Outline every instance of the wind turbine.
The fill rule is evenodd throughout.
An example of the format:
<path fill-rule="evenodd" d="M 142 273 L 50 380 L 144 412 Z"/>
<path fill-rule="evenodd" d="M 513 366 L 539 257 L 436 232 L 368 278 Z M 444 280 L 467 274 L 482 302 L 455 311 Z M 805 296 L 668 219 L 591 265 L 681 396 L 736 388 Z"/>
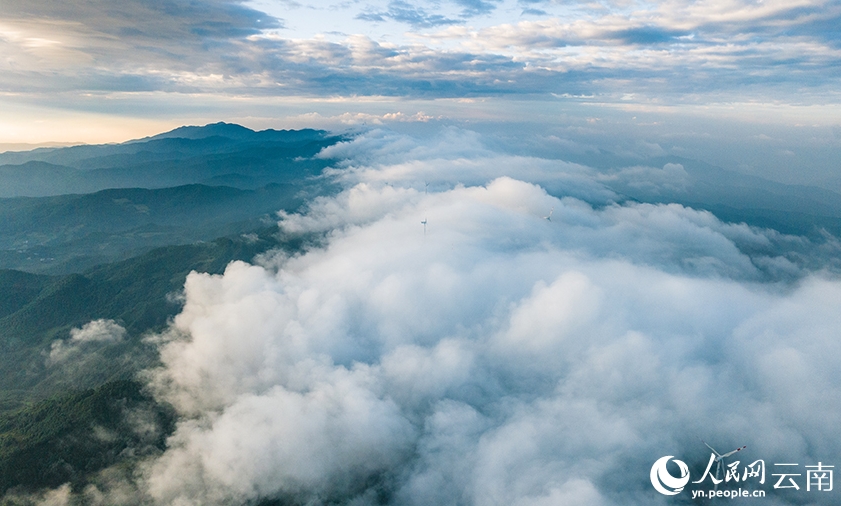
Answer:
<path fill-rule="evenodd" d="M 724 459 L 746 448 L 746 445 L 738 448 L 727 453 L 723 454 L 718 453 L 717 451 L 704 441 L 700 440 L 716 455 L 714 462 L 717 462 L 717 465 L 715 473 L 715 478 L 720 482 L 722 478 L 720 477 L 724 463 Z M 717 490 L 718 483 L 715 483 L 715 489 Z"/>
<path fill-rule="evenodd" d="M 423 224 L 424 228 L 424 237 L 426 234 L 427 219 L 425 218 L 422 222 L 421 220 L 421 224 Z"/>
<path fill-rule="evenodd" d="M 554 209 L 554 206 L 553 206 L 550 211 L 550 213 L 546 216 L 542 217 L 547 220 L 551 222 L 551 217 L 553 213 Z"/>

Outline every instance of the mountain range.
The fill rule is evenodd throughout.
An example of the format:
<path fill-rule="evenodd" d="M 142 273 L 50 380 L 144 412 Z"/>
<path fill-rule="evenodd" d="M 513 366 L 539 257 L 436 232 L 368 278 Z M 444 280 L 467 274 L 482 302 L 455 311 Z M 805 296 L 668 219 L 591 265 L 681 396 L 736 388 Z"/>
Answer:
<path fill-rule="evenodd" d="M 323 148 L 344 139 L 318 130 L 266 130 L 257 132 L 238 125 L 219 123 L 200 127 L 182 127 L 166 133 L 121 144 L 36 149 L 32 151 L 0 154 L 0 231 L 0 267 L 55 274 L 78 272 L 95 265 L 128 258 L 158 246 L 189 243 L 244 232 L 274 220 L 273 214 L 280 210 L 292 210 L 314 195 L 329 191 L 330 183 L 316 176 L 333 160 L 315 157 Z"/>
<path fill-rule="evenodd" d="M 225 185 L 243 189 L 255 189 L 271 183 L 291 183 L 319 173 L 330 161 L 313 157 L 322 149 L 343 139 L 318 130 L 266 130 L 257 132 L 238 125 L 219 123 L 202 127 L 182 127 L 160 135 L 113 145 L 85 145 L 61 148 L 42 148 L 25 152 L 0 153 L 0 197 L 37 197 L 76 193 L 90 193 L 104 189 L 123 188 L 161 188 L 189 184 Z"/>

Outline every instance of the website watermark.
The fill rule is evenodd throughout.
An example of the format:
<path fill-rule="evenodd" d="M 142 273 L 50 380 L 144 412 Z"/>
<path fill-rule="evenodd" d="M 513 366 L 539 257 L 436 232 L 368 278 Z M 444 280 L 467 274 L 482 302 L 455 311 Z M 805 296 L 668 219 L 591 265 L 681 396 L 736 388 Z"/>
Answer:
<path fill-rule="evenodd" d="M 691 490 L 692 499 L 703 498 L 761 498 L 765 497 L 765 490 L 748 490 L 739 488 L 741 489 L 729 490 Z"/>
<path fill-rule="evenodd" d="M 671 496 L 688 493 L 692 499 L 734 498 L 764 498 L 768 491 L 786 489 L 808 493 L 828 493 L 834 490 L 834 466 L 821 462 L 801 465 L 795 462 L 785 462 L 773 463 L 769 468 L 762 458 L 746 464 L 739 460 L 726 460 L 747 447 L 742 447 L 724 454 L 719 453 L 708 445 L 712 452 L 703 473 L 693 482 L 688 464 L 670 455 L 664 456 L 655 461 L 650 470 L 650 481 L 655 490 L 661 494 Z"/>

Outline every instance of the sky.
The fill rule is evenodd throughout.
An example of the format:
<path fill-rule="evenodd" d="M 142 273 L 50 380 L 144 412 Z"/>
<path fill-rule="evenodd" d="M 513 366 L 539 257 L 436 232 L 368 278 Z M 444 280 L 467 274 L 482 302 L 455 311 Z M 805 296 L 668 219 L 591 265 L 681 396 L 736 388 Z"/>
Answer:
<path fill-rule="evenodd" d="M 550 123 L 565 114 L 581 118 L 619 114 L 629 122 L 638 113 L 685 118 L 710 117 L 767 124 L 832 127 L 839 124 L 839 80 L 841 3 L 832 0 L 582 1 L 510 0 L 300 2 L 260 0 L 252 2 L 163 0 L 85 1 L 3 0 L 0 6 L 0 143 L 117 142 L 149 135 L 181 125 L 227 120 L 258 128 L 308 126 L 334 127 L 371 121 L 508 121 L 520 119 Z"/>

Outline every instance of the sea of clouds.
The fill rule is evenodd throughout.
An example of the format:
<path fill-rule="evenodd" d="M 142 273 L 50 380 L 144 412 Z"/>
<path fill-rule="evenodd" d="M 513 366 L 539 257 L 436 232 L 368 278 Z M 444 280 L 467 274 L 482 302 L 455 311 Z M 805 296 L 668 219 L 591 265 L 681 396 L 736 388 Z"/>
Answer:
<path fill-rule="evenodd" d="M 140 494 L 159 505 L 254 504 L 262 498 L 277 498 L 282 504 L 413 505 L 650 505 L 688 501 L 688 492 L 676 498 L 659 495 L 648 480 L 652 463 L 667 454 L 688 462 L 693 481 L 702 474 L 710 455 L 700 438 L 723 452 L 746 444 L 741 466 L 762 458 L 767 465 L 764 504 L 835 503 L 836 492 L 804 491 L 774 491 L 774 462 L 841 465 L 837 422 L 841 417 L 841 282 L 829 272 L 804 269 L 785 251 L 807 239 L 719 220 L 710 213 L 677 205 L 625 202 L 606 184 L 618 177 L 668 189 L 681 181 L 680 166 L 638 168 L 617 176 L 562 161 L 501 154 L 485 148 L 478 135 L 458 129 L 425 139 L 376 130 L 325 150 L 324 156 L 343 160 L 325 175 L 343 183 L 342 192 L 314 200 L 300 213 L 279 215 L 283 234 L 321 234 L 321 245 L 296 255 L 269 253 L 250 263 L 233 262 L 221 276 L 193 272 L 186 280 L 184 308 L 160 340 L 162 366 L 148 374 L 156 397 L 173 404 L 181 418 L 165 452 L 141 467 Z"/>

